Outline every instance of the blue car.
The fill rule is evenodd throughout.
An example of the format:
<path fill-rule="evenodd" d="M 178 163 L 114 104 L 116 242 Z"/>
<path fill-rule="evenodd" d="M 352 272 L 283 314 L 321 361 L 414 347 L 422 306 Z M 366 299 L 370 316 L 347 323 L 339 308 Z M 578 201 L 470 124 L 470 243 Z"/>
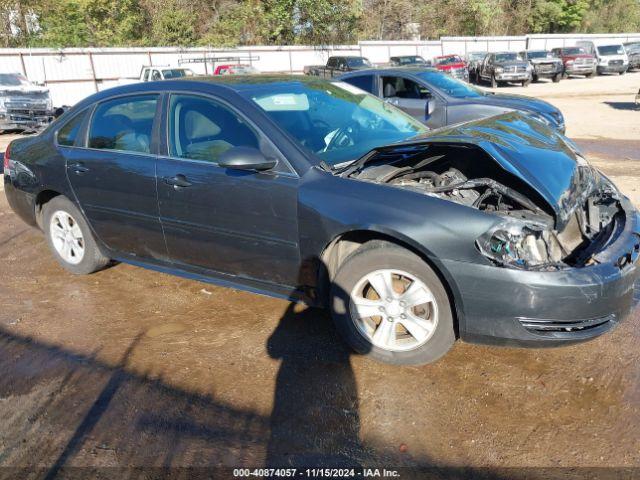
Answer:
<path fill-rule="evenodd" d="M 54 258 L 71 274 L 88 274 L 121 262 L 328 308 L 342 336 L 356 351 L 393 364 L 420 364 L 434 361 L 446 353 L 456 340 L 527 346 L 558 345 L 592 339 L 618 324 L 631 309 L 640 245 L 640 219 L 635 209 L 613 184 L 585 161 L 573 144 L 556 131 L 526 115 L 513 112 L 435 132 L 397 108 L 346 83 L 292 75 L 218 78 L 194 78 L 128 85 L 97 93 L 68 110 L 40 135 L 12 141 L 4 156 L 5 192 L 11 207 L 25 222 L 42 230 Z"/>
<path fill-rule="evenodd" d="M 503 113 L 516 111 L 527 114 L 562 133 L 566 132 L 564 118 L 560 110 L 547 102 L 527 96 L 508 94 L 498 94 L 478 88 L 434 69 L 405 67 L 399 68 L 362 70 L 342 75 L 340 79 L 383 99 L 396 106 L 423 122 L 431 128 L 435 128 L 488 117 Z"/>

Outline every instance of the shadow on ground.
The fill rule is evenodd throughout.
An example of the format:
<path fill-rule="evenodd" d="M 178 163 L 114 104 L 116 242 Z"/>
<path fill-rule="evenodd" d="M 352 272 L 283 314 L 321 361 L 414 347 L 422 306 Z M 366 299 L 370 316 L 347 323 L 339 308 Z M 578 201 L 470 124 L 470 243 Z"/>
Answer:
<path fill-rule="evenodd" d="M 640 110 L 640 105 L 639 105 L 634 102 L 617 102 L 605 101 L 603 103 L 614 109 L 619 110 Z"/>

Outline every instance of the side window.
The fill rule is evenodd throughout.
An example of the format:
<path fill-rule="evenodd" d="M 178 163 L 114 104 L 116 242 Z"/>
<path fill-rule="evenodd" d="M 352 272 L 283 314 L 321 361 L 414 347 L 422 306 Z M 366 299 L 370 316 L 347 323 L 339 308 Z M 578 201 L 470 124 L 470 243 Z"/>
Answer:
<path fill-rule="evenodd" d="M 99 104 L 92 118 L 89 133 L 89 147 L 98 149 L 128 151 L 133 152 L 150 153 L 150 148 L 153 122 L 155 115 L 158 95 L 142 95 L 140 96 L 119 98 Z"/>
<path fill-rule="evenodd" d="M 395 97 L 409 99 L 426 99 L 432 97 L 428 89 L 409 79 L 401 77 L 383 77 L 383 94 L 384 98 L 390 98 Z"/>
<path fill-rule="evenodd" d="M 81 113 L 77 114 L 62 127 L 58 130 L 57 137 L 57 143 L 62 146 L 73 146 L 77 137 L 78 133 L 85 118 L 87 113 L 86 110 Z"/>
<path fill-rule="evenodd" d="M 247 126 L 239 116 L 224 106 L 213 100 L 201 97 L 188 95 L 172 95 L 169 110 L 169 147 L 171 156 L 182 158 L 200 160 L 216 163 L 222 153 L 233 147 L 241 146 L 259 148 L 260 144 L 258 137 L 251 128 Z"/>
<path fill-rule="evenodd" d="M 151 76 L 153 81 L 155 81 L 162 80 L 162 76 L 159 70 L 156 70 L 154 69 Z"/>
<path fill-rule="evenodd" d="M 149 76 L 150 70 L 145 68 L 143 76 L 143 81 L 149 81 Z"/>
<path fill-rule="evenodd" d="M 369 93 L 376 94 L 374 90 L 374 85 L 375 75 L 360 75 L 362 76 L 357 76 L 346 79 L 344 81 L 365 91 Z"/>

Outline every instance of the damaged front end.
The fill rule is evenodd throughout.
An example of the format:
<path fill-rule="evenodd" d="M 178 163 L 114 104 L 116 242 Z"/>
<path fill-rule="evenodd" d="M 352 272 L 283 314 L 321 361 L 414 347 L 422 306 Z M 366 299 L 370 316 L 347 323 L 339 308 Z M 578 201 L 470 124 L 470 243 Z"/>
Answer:
<path fill-rule="evenodd" d="M 475 242 L 477 250 L 494 265 L 525 270 L 551 271 L 569 268 L 580 268 L 602 262 L 600 255 L 620 234 L 625 226 L 625 212 L 621 204 L 622 196 L 610 181 L 587 163 L 569 144 L 564 144 L 562 167 L 536 175 L 526 158 L 531 149 L 525 149 L 522 155 L 511 149 L 485 148 L 477 143 L 452 142 L 441 139 L 432 141 L 388 147 L 374 151 L 359 164 L 347 169 L 341 174 L 361 180 L 386 184 L 467 206 L 501 218 L 491 229 L 480 236 Z M 507 164 L 506 151 L 510 158 L 520 158 Z"/>

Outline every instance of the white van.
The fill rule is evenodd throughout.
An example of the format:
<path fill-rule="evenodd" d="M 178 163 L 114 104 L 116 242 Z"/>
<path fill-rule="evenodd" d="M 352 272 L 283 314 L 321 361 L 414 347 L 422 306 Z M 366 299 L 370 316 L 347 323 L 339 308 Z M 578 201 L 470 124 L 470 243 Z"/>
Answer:
<path fill-rule="evenodd" d="M 629 66 L 629 60 L 623 45 L 615 40 L 598 40 L 594 41 L 580 41 L 576 42 L 576 46 L 584 48 L 586 52 L 595 55 L 597 60 L 597 74 L 610 73 L 618 73 L 621 75 L 625 73 Z"/>

